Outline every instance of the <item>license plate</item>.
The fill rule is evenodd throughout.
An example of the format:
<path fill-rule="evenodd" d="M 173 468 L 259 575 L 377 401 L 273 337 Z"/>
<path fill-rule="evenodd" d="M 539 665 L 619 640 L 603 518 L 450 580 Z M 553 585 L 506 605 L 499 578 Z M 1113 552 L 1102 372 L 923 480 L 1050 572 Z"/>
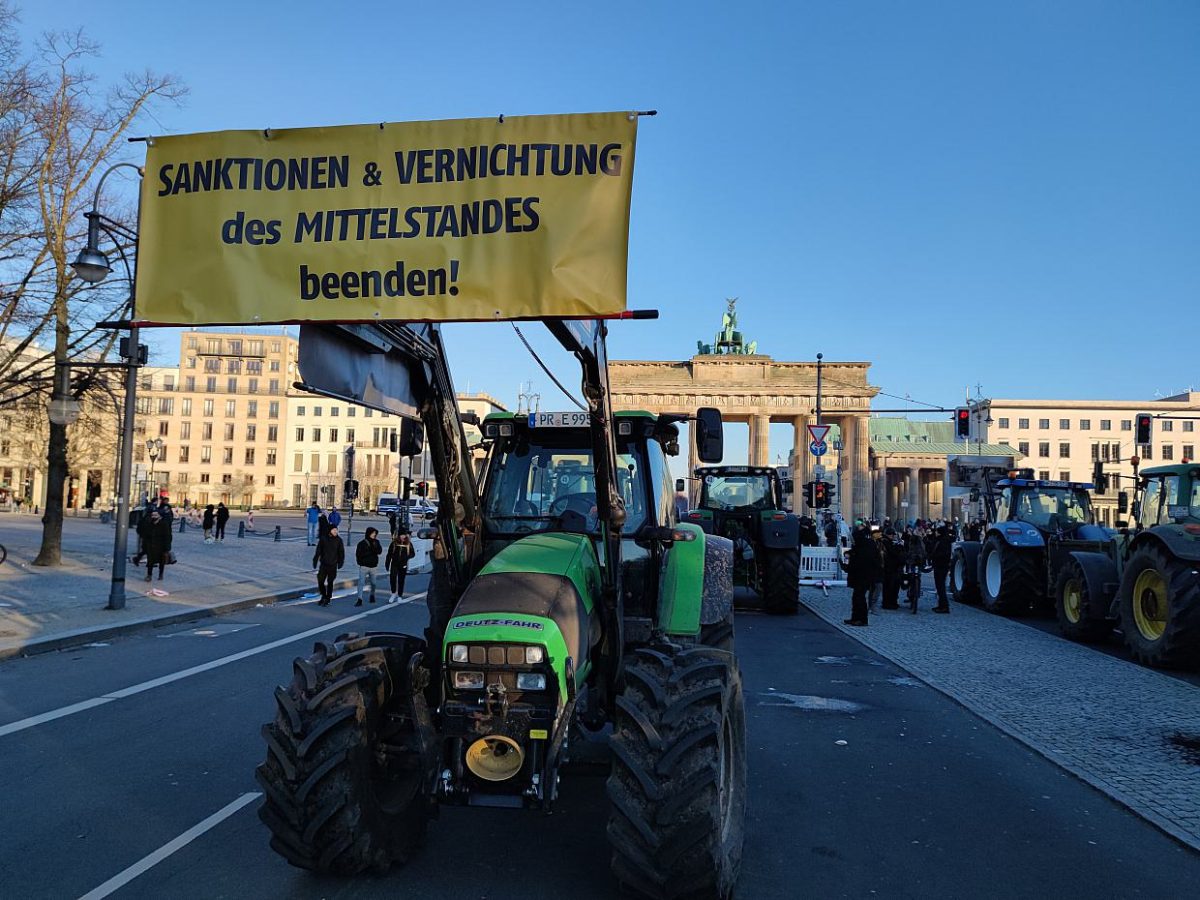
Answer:
<path fill-rule="evenodd" d="M 589 423 L 588 413 L 580 411 L 578 412 L 538 412 L 529 414 L 528 424 L 530 428 L 570 428 L 587 427 Z"/>

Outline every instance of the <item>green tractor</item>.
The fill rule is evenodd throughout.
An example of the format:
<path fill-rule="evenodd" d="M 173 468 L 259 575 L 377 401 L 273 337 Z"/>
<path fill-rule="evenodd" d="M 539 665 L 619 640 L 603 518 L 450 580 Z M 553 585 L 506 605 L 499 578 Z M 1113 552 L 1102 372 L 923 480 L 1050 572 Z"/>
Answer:
<path fill-rule="evenodd" d="M 696 523 L 708 534 L 722 536 L 732 541 L 734 549 L 734 583 L 758 592 L 766 612 L 776 614 L 795 614 L 799 608 L 800 564 L 800 519 L 785 509 L 781 479 L 777 470 L 769 467 L 727 466 L 698 467 L 695 472 L 700 486 L 699 506 L 688 513 L 688 521 Z"/>
<path fill-rule="evenodd" d="M 489 416 L 481 425 L 487 453 L 478 494 L 436 328 L 401 326 L 423 340 L 408 343 L 414 406 L 422 411 L 442 492 L 429 596 L 430 623 L 422 636 L 383 632 L 343 636 L 295 662 L 291 685 L 276 689 L 277 715 L 264 729 L 268 755 L 256 772 L 266 797 L 260 815 L 272 833 L 271 846 L 294 865 L 321 873 L 351 874 L 384 870 L 412 854 L 441 804 L 550 810 L 559 792 L 561 770 L 578 749 L 609 732 L 608 831 L 614 875 L 623 886 L 649 898 L 730 897 L 741 862 L 746 801 L 745 718 L 741 673 L 732 649 L 731 547 L 693 524 L 675 522 L 667 457 L 678 451 L 676 417 L 610 411 L 604 323 L 547 321 L 548 328 L 582 363 L 586 412 Z M 694 427 L 702 460 L 721 458 L 721 422 L 717 410 L 699 410 Z"/>

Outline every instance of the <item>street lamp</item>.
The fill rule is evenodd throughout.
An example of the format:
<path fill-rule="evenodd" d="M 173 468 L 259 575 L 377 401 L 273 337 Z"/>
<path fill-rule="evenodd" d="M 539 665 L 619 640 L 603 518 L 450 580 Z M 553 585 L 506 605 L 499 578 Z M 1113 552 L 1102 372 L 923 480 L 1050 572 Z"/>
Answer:
<path fill-rule="evenodd" d="M 147 451 L 150 461 L 149 479 L 153 490 L 156 496 L 159 488 L 154 479 L 154 468 L 157 458 L 161 455 L 164 445 L 160 437 L 155 439 L 146 441 Z"/>
<path fill-rule="evenodd" d="M 111 585 L 107 609 L 122 610 L 126 605 L 125 591 L 126 559 L 128 538 L 134 421 L 136 413 L 137 370 L 140 360 L 137 326 L 130 323 L 128 344 L 124 354 L 127 360 L 124 406 Z M 112 166 L 101 175 L 95 191 L 91 210 L 85 214 L 88 221 L 87 243 L 71 264 L 78 277 L 91 284 L 98 284 L 112 272 L 107 256 L 99 248 L 101 231 L 112 241 L 121 257 L 129 290 L 130 320 L 134 319 L 134 308 L 137 256 L 131 269 L 123 244 L 129 242 L 136 250 L 139 232 L 101 214 L 98 210 L 102 187 L 110 174 L 121 168 L 132 168 L 141 178 L 144 174 L 142 167 L 123 161 Z M 139 223 L 140 219 L 140 194 L 139 190 Z"/>

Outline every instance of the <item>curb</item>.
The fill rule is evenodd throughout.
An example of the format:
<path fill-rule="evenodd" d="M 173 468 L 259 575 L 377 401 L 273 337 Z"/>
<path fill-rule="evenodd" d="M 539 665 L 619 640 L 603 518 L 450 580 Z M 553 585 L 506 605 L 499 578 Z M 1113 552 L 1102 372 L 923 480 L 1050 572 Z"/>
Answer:
<path fill-rule="evenodd" d="M 1184 830 L 1174 823 L 1155 812 L 1146 810 L 1140 803 L 1104 780 L 1080 768 L 1040 742 L 981 711 L 954 689 L 938 682 L 936 678 L 927 674 L 887 652 L 871 646 L 859 638 L 855 631 L 807 603 L 801 597 L 801 604 L 810 612 L 867 649 L 913 675 L 928 686 L 949 698 L 970 713 L 1015 741 L 1020 743 L 1145 821 L 1188 849 L 1200 852 L 1200 837 Z"/>
<path fill-rule="evenodd" d="M 206 607 L 200 607 L 152 616 L 146 616 L 120 624 L 73 630 L 33 640 L 23 644 L 0 648 L 0 661 L 61 650 L 142 630 L 168 625 L 182 624 L 263 605 L 271 605 L 296 599 L 315 590 L 313 584 L 305 587 L 241 598 Z M 357 587 L 357 579 L 345 579 L 334 584 L 334 590 L 344 590 Z"/>

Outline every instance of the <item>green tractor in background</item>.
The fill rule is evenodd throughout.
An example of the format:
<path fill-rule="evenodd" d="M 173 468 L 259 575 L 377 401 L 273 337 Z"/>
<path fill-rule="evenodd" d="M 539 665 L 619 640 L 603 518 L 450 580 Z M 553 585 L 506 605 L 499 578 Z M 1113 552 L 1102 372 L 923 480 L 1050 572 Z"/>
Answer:
<path fill-rule="evenodd" d="M 559 772 L 578 747 L 611 729 L 608 826 L 613 871 L 621 884 L 648 898 L 730 897 L 741 865 L 746 799 L 745 716 L 741 672 L 732 650 L 732 547 L 694 524 L 676 522 L 667 456 L 678 452 L 676 417 L 610 411 L 604 323 L 548 320 L 548 328 L 582 363 L 586 412 L 489 416 L 481 425 L 487 453 L 478 494 L 436 326 L 384 326 L 389 350 L 408 363 L 413 405 L 423 417 L 441 490 L 427 628 L 422 636 L 386 632 L 343 636 L 295 662 L 291 684 L 276 690 L 276 719 L 264 727 L 268 756 L 256 772 L 266 798 L 260 814 L 272 833 L 271 846 L 293 864 L 316 872 L 348 874 L 385 869 L 413 853 L 440 804 L 550 810 L 559 791 Z M 720 412 L 699 410 L 693 429 L 702 461 L 721 458 Z"/>
<path fill-rule="evenodd" d="M 697 467 L 695 474 L 700 486 L 699 505 L 688 513 L 688 521 L 699 525 L 706 533 L 730 539 L 734 548 L 734 583 L 757 592 L 762 599 L 765 612 L 776 614 L 795 614 L 799 608 L 800 566 L 800 519 L 785 509 L 782 485 L 778 470 L 768 467 L 728 466 Z"/>

